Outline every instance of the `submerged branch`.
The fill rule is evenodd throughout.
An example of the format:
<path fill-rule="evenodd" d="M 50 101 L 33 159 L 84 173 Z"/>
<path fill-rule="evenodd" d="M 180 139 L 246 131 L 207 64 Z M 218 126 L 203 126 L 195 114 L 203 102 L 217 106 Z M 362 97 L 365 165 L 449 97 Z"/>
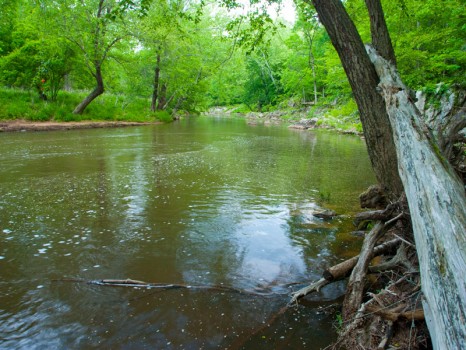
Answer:
<path fill-rule="evenodd" d="M 223 285 L 197 285 L 177 284 L 155 283 L 151 283 L 143 281 L 130 279 L 112 279 L 90 280 L 86 280 L 78 278 L 75 279 L 71 278 L 67 278 L 63 279 L 56 279 L 51 282 L 75 282 L 86 283 L 91 285 L 115 287 L 129 287 L 133 288 L 156 289 L 164 290 L 179 289 L 205 290 L 209 291 L 226 292 L 248 295 L 260 296 L 264 297 L 282 295 L 286 293 L 270 292 L 267 288 L 251 290 L 245 290 Z M 284 287 L 288 287 L 297 283 L 290 283 L 282 285 Z"/>

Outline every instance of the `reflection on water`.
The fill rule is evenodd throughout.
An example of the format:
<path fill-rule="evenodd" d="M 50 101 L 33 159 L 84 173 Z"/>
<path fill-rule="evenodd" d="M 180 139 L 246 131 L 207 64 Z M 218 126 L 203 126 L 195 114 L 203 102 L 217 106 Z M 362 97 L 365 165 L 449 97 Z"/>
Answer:
<path fill-rule="evenodd" d="M 56 348 L 195 349 L 233 348 L 256 349 L 320 349 L 333 339 L 332 319 L 318 313 L 317 308 L 342 295 L 342 284 L 332 285 L 310 299 L 307 305 L 288 310 L 268 327 L 262 327 L 288 300 L 292 282 L 304 282 L 316 278 L 324 267 L 354 253 L 360 242 L 348 234 L 352 229 L 350 215 L 357 211 L 357 195 L 374 181 L 363 144 L 358 138 L 319 132 L 295 132 L 282 127 L 248 126 L 241 120 L 199 118 L 173 124 L 138 128 L 57 132 L 0 134 L 0 205 L 0 347 L 12 349 Z M 82 283 L 52 281 L 65 278 L 100 279 L 111 278 L 205 286 L 223 285 L 245 290 L 265 290 L 270 292 L 263 296 L 191 289 L 156 290 L 95 286 Z M 313 217 L 312 212 L 322 207 L 332 209 L 343 215 L 329 223 Z"/>

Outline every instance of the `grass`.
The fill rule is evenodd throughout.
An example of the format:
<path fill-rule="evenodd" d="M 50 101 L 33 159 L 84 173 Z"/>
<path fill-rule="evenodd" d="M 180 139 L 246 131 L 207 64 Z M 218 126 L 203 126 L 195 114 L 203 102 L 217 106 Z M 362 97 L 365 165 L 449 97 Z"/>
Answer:
<path fill-rule="evenodd" d="M 325 126 L 342 131 L 362 133 L 362 125 L 359 119 L 358 109 L 356 104 L 353 99 L 347 101 L 328 110 L 322 115 L 318 117 L 319 119 L 317 123 L 318 126 Z"/>
<path fill-rule="evenodd" d="M 58 94 L 57 101 L 42 101 L 34 91 L 29 91 L 16 89 L 0 88 L 0 120 L 4 120 L 23 119 L 33 121 L 61 121 L 65 122 L 72 121 L 92 120 L 97 121 L 118 121 L 149 122 L 157 120 L 165 122 L 172 121 L 171 115 L 165 111 L 158 111 L 154 113 L 149 111 L 150 100 L 138 97 L 125 96 L 106 93 L 100 96 L 90 104 L 82 115 L 77 115 L 72 113 L 73 109 L 83 100 L 87 93 L 77 92 L 70 92 L 62 91 Z"/>

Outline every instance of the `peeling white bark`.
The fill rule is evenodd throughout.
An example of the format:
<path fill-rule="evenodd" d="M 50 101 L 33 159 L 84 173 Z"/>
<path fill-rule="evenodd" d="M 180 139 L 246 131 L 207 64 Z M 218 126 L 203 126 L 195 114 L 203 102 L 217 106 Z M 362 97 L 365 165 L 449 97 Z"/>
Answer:
<path fill-rule="evenodd" d="M 466 349 L 466 199 L 463 185 L 447 161 L 443 158 L 425 126 L 419 111 L 411 100 L 408 90 L 401 80 L 396 69 L 376 53 L 372 47 L 365 46 L 380 78 L 379 87 L 385 100 L 394 136 L 398 158 L 398 167 L 409 205 L 420 266 L 423 292 L 424 296 L 423 305 L 434 349 Z"/>

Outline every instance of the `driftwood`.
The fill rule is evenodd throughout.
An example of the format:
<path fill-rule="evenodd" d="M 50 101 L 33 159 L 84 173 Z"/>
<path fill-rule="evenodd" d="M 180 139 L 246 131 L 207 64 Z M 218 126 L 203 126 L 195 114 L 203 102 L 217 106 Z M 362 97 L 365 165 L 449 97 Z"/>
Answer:
<path fill-rule="evenodd" d="M 355 226 L 359 227 L 362 222 L 369 221 L 383 221 L 385 222 L 391 219 L 399 213 L 399 202 L 390 204 L 383 210 L 378 210 L 362 212 L 356 214 L 354 221 Z"/>
<path fill-rule="evenodd" d="M 397 310 L 399 307 L 392 309 L 377 308 L 373 306 L 366 306 L 366 312 L 380 316 L 385 319 L 394 322 L 400 319 L 404 319 L 412 321 L 413 320 L 425 320 L 424 309 L 418 309 L 409 311 L 405 311 L 401 312 Z"/>
<path fill-rule="evenodd" d="M 387 349 L 386 348 L 393 335 L 393 323 L 392 321 L 388 321 L 387 324 L 388 329 L 387 329 L 385 337 L 382 340 L 379 344 L 377 348 L 379 350 Z"/>
<path fill-rule="evenodd" d="M 323 273 L 323 277 L 329 282 L 342 279 L 348 277 L 359 259 L 359 255 L 342 262 L 327 269 Z M 397 238 L 383 243 L 375 247 L 372 252 L 372 257 L 374 257 L 391 252 L 400 244 L 401 240 Z"/>
<path fill-rule="evenodd" d="M 374 266 L 369 266 L 369 273 L 379 273 L 384 271 L 391 270 L 401 267 L 405 267 L 408 272 L 413 273 L 418 271 L 413 265 L 408 258 L 407 245 L 403 240 L 401 244 L 398 248 L 396 255 L 391 259 L 387 261 Z"/>
<path fill-rule="evenodd" d="M 373 256 L 373 250 L 377 242 L 383 235 L 386 231 L 387 225 L 379 221 L 365 238 L 361 249 L 361 253 L 349 279 L 345 299 L 343 305 L 343 320 L 349 320 L 359 307 L 362 301 L 368 266 Z"/>
<path fill-rule="evenodd" d="M 289 304 L 296 303 L 301 298 L 313 292 L 318 292 L 322 287 L 327 285 L 334 281 L 337 281 L 348 277 L 359 259 L 359 255 L 342 262 L 327 269 L 323 273 L 323 278 L 293 293 Z M 401 242 L 401 240 L 397 238 L 383 243 L 375 247 L 372 251 L 371 258 L 393 251 Z"/>

